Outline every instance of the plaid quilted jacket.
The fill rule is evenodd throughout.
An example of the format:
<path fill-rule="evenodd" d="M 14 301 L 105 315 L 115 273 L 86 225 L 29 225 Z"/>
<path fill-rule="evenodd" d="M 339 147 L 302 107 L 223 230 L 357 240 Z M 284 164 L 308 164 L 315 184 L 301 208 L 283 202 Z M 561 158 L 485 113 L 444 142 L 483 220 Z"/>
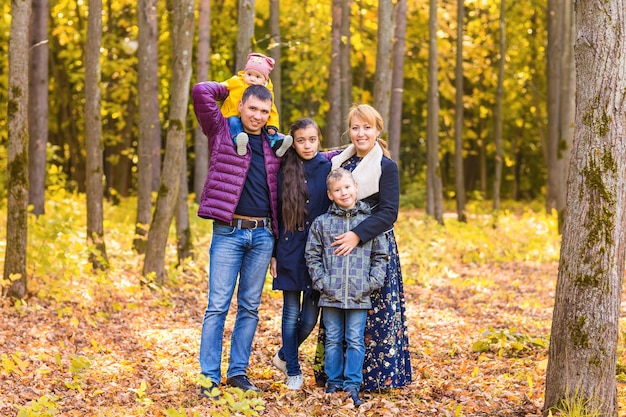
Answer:
<path fill-rule="evenodd" d="M 305 257 L 314 288 L 320 292 L 319 307 L 334 307 L 344 309 L 371 309 L 370 293 L 383 286 L 388 259 L 388 251 L 387 240 L 383 233 L 366 242 L 361 242 L 348 256 L 339 256 L 334 254 L 335 247 L 330 247 L 335 237 L 350 230 L 369 216 L 370 210 L 368 204 L 358 200 L 356 207 L 347 211 L 339 208 L 334 202 L 326 213 L 317 217 L 311 227 L 307 241 Z"/>

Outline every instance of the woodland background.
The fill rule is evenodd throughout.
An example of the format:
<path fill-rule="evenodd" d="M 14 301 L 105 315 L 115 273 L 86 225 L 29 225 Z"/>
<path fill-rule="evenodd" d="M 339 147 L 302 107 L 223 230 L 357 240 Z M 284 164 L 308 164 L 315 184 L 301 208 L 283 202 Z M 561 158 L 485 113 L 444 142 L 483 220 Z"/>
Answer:
<path fill-rule="evenodd" d="M 548 403 L 563 416 L 598 415 L 600 407 L 615 415 L 624 402 L 623 334 L 604 338 L 606 328 L 617 333 L 624 263 L 624 152 L 621 145 L 623 109 L 616 105 L 602 107 L 622 85 L 607 88 L 594 75 L 620 69 L 622 55 L 609 36 L 596 42 L 597 53 L 609 51 L 606 61 L 579 56 L 587 87 L 605 87 L 578 95 L 587 123 L 577 123 L 579 159 L 570 165 L 580 173 L 565 185 L 573 135 L 573 6 L 566 1 L 362 1 L 336 0 L 328 3 L 284 1 L 257 4 L 251 1 L 138 0 L 32 1 L 34 21 L 29 15 L 31 2 L 15 0 L 0 7 L 0 98 L 7 101 L 8 117 L 0 125 L 0 172 L 0 210 L 8 238 L 0 246 L 6 272 L 1 282 L 3 326 L 0 330 L 0 413 L 22 417 L 62 415 L 328 415 L 332 415 L 534 416 L 542 414 L 544 387 Z M 342 116 L 351 102 L 374 103 L 387 117 L 387 136 L 401 169 L 402 209 L 397 226 L 407 292 L 415 384 L 405 389 L 367 395 L 368 404 L 356 411 L 341 396 L 327 397 L 309 381 L 304 392 L 287 392 L 268 362 L 278 345 L 280 297 L 267 289 L 250 374 L 266 391 L 261 398 L 227 388 L 218 402 L 198 398 L 197 337 L 204 304 L 210 223 L 194 217 L 200 168 L 205 160 L 188 97 L 189 85 L 205 79 L 225 80 L 238 70 L 250 49 L 281 57 L 272 77 L 279 90 L 283 131 L 299 116 L 314 117 L 323 129 L 325 147 L 342 145 Z M 43 169 L 41 188 L 27 182 L 24 152 L 14 152 L 43 119 L 44 146 L 32 153 L 28 169 Z M 154 27 L 154 78 L 142 80 L 141 21 L 146 17 Z M 561 260 L 573 269 L 556 268 L 567 186 L 578 199 Z M 37 90 L 36 65 L 27 62 L 47 45 L 44 100 L 20 92 Z M 608 14 L 619 27 L 623 0 L 611 0 L 584 29 L 597 27 Z M 558 356 L 550 374 L 547 343 L 561 342 L 574 359 Z M 557 338 L 549 329 L 554 299 L 560 308 Z M 157 132 L 149 149 L 142 148 L 142 129 Z M 141 117 L 144 104 L 155 99 L 154 118 Z M 148 183 L 141 167 L 146 158 L 153 161 Z M 302 351 L 305 364 L 311 360 L 313 342 Z M 554 292 L 557 269 L 562 297 Z M 13 82 L 3 68 L 13 67 Z M 154 81 L 155 95 L 144 89 Z"/>

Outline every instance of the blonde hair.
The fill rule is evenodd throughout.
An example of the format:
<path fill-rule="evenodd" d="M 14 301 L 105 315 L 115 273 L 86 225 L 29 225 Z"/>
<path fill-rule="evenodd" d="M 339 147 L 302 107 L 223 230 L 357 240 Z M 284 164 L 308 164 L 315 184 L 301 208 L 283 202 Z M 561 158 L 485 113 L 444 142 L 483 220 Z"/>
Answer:
<path fill-rule="evenodd" d="M 357 118 L 366 122 L 371 125 L 376 127 L 379 132 L 382 132 L 384 128 L 384 123 L 381 114 L 373 107 L 367 104 L 353 105 L 348 114 L 347 120 L 348 130 L 353 118 Z M 378 136 L 377 141 L 381 147 L 384 155 L 391 159 L 391 155 L 389 151 L 387 142 Z"/>
<path fill-rule="evenodd" d="M 328 191 L 331 189 L 333 183 L 343 178 L 347 178 L 354 184 L 356 184 L 352 172 L 347 170 L 344 168 L 339 167 L 332 170 L 327 176 L 326 182 Z"/>

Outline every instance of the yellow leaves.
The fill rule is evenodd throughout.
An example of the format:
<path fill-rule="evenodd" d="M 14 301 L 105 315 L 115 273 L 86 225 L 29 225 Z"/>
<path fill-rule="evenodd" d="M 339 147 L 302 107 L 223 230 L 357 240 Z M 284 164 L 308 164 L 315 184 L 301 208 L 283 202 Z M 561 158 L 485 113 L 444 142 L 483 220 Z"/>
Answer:
<path fill-rule="evenodd" d="M 10 356 L 4 353 L 0 356 L 2 369 L 2 372 L 7 374 L 16 373 L 21 376 L 25 375 L 27 369 L 29 365 L 29 361 L 19 358 L 24 354 L 15 352 L 10 355 Z"/>

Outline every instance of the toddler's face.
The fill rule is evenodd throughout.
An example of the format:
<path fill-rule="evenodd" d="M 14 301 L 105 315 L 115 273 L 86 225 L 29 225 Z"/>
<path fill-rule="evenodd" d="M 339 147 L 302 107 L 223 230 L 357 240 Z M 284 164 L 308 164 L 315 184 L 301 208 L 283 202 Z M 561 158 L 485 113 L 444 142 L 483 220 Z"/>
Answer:
<path fill-rule="evenodd" d="M 249 85 L 263 85 L 267 82 L 265 78 L 261 73 L 257 71 L 252 69 L 249 69 L 244 71 L 244 82 Z"/>

